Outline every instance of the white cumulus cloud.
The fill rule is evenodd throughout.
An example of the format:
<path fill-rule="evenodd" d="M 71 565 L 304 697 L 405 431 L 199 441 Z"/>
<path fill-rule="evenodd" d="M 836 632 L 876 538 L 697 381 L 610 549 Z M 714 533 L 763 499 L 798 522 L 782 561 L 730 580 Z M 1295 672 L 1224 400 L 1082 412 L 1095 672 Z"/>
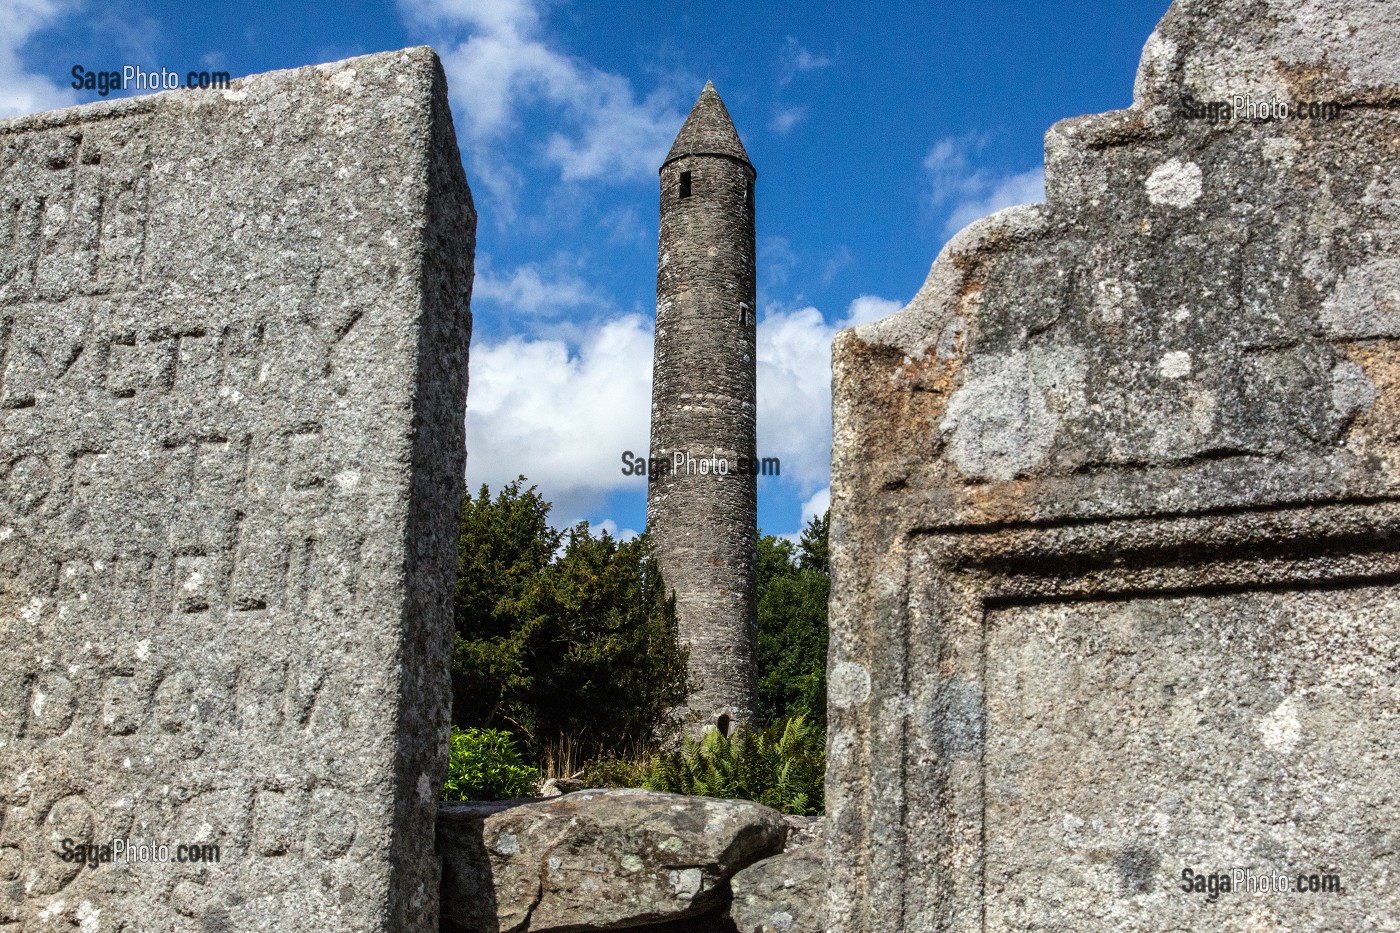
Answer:
<path fill-rule="evenodd" d="M 533 264 L 527 264 L 516 268 L 505 274 L 498 274 L 489 268 L 478 270 L 473 287 L 473 302 L 496 302 L 508 307 L 512 313 L 530 316 L 554 316 L 570 310 L 607 304 L 607 299 L 598 289 L 577 276 L 568 273 L 552 274 Z"/>
<path fill-rule="evenodd" d="M 831 432 L 830 351 L 832 338 L 841 329 L 891 314 L 903 307 L 903 302 L 863 295 L 849 305 L 844 319 L 829 325 L 817 308 L 811 306 L 790 310 L 770 308 L 757 328 L 758 403 L 758 443 L 760 456 L 778 456 L 782 462 L 782 476 L 805 496 L 829 484 Z"/>
<path fill-rule="evenodd" d="M 777 135 L 785 135 L 804 119 L 808 109 L 804 106 L 795 106 L 789 107 L 779 106 L 775 110 L 770 123 L 770 130 Z"/>
<path fill-rule="evenodd" d="M 470 354 L 471 377 L 467 411 L 468 485 L 474 490 L 484 481 L 494 490 L 523 473 L 555 506 L 554 518 L 567 524 L 595 509 L 609 492 L 629 488 L 645 494 L 645 478 L 622 475 L 621 452 L 628 450 L 643 456 L 648 440 L 653 336 L 651 321 L 640 314 L 611 318 L 588 330 L 580 346 L 572 347 L 564 340 L 515 337 L 494 343 L 474 342 Z"/>
<path fill-rule="evenodd" d="M 469 488 L 485 483 L 496 489 L 523 473 L 556 506 L 555 518 L 566 525 L 596 509 L 608 494 L 625 489 L 645 494 L 644 478 L 621 475 L 623 451 L 645 457 L 648 445 L 653 331 L 650 317 L 634 314 L 611 317 L 586 330 L 577 346 L 566 340 L 514 337 L 495 342 L 474 342 L 470 353 L 471 379 L 467 419 Z M 760 455 L 782 460 L 781 482 L 803 498 L 802 522 L 826 508 L 831 438 L 830 343 L 838 330 L 895 312 L 903 303 L 871 295 L 853 300 L 842 319 L 829 324 L 815 307 L 769 310 L 757 328 L 758 438 Z"/>
<path fill-rule="evenodd" d="M 801 45 L 795 37 L 787 36 L 779 56 L 779 85 L 784 86 L 790 83 L 797 74 L 829 67 L 832 63 L 828 57 L 813 53 Z"/>
<path fill-rule="evenodd" d="M 815 493 L 802 504 L 801 520 L 804 527 L 813 518 L 818 517 L 825 513 L 830 507 L 830 486 L 828 485 Z"/>
<path fill-rule="evenodd" d="M 653 177 L 684 119 L 673 93 L 667 88 L 640 95 L 626 77 L 604 71 L 557 46 L 546 31 L 541 4 L 532 0 L 400 0 L 400 8 L 409 21 L 433 39 L 442 56 L 457 119 L 472 145 L 473 176 L 507 204 L 521 176 L 509 163 L 520 160 L 518 151 L 505 152 L 503 144 L 519 129 L 522 110 L 544 107 L 556 129 L 534 155 L 553 165 L 565 181 Z"/>
<path fill-rule="evenodd" d="M 971 222 L 1006 207 L 1044 201 L 1044 166 L 1017 173 L 998 173 L 973 165 L 989 141 L 988 135 L 974 132 L 962 136 L 942 138 L 933 145 L 922 165 L 929 178 L 929 202 L 935 208 L 947 213 L 943 233 L 950 236 Z"/>
<path fill-rule="evenodd" d="M 76 9 L 77 4 L 63 0 L 5 0 L 0 6 L 0 118 L 12 117 L 70 105 L 78 101 L 75 93 L 68 85 L 60 86 L 41 74 L 33 72 L 26 66 L 22 53 L 24 47 L 36 33 L 55 24 Z"/>
<path fill-rule="evenodd" d="M 596 534 L 605 532 L 615 538 L 624 541 L 629 541 L 639 536 L 638 530 L 630 528 L 620 528 L 614 520 L 606 519 L 591 528 Z"/>

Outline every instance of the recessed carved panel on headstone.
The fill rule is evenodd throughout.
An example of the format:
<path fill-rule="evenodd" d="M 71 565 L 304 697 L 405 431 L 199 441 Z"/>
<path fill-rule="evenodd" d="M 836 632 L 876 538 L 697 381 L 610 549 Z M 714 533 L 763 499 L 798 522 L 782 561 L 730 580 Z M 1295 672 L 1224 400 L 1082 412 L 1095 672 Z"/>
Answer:
<path fill-rule="evenodd" d="M 435 812 L 445 753 L 454 518 L 461 493 L 473 214 L 453 135 L 442 70 L 430 49 L 416 49 L 243 79 L 226 91 L 181 91 L 0 122 L 0 929 L 436 930 Z"/>
<path fill-rule="evenodd" d="M 1400 921 L 1395 869 L 1400 692 L 1400 290 L 1400 21 L 1377 5 L 1261 2 L 1177 2 L 1145 44 L 1132 109 L 1060 122 L 1046 135 L 1046 204 L 1010 209 L 968 227 L 944 248 L 920 293 L 902 313 L 842 334 L 834 348 L 833 583 L 828 800 L 831 931 L 1380 929 Z"/>

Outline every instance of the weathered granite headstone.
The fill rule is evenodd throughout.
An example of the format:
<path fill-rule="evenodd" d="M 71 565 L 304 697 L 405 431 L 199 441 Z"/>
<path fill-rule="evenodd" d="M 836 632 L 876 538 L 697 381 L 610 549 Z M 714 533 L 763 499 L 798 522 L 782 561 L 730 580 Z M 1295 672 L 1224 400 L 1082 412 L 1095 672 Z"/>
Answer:
<path fill-rule="evenodd" d="M 0 930 L 436 930 L 439 868 L 432 839 L 445 758 L 455 519 L 460 500 L 474 214 L 454 138 L 442 71 L 432 50 L 419 48 L 240 80 L 228 91 L 181 91 L 0 122 Z M 116 858 L 85 867 L 74 854 Z"/>
<path fill-rule="evenodd" d="M 1400 923 L 1400 715 L 1400 19 L 1393 4 L 1312 0 L 1177 2 L 1145 45 L 1132 109 L 1060 122 L 1047 134 L 1047 204 L 1008 210 L 971 226 L 944 248 L 922 290 L 902 313 L 840 335 L 834 350 L 833 584 L 828 813 L 831 931 L 1389 929 Z M 1291 887 L 1339 884 L 1347 893 L 1254 893 L 1240 888 L 1281 875 Z M 1291 115 L 1257 119 L 1260 102 L 1289 103 Z"/>

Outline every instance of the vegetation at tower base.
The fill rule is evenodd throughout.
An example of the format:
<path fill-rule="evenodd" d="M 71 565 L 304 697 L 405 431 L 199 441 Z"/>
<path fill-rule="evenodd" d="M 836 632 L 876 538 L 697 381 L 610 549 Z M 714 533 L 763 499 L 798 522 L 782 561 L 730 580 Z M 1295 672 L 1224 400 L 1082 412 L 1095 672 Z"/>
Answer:
<path fill-rule="evenodd" d="M 673 713 L 684 706 L 687 688 L 685 648 L 678 643 L 673 604 L 665 597 L 647 535 L 624 543 L 605 533 L 595 537 L 584 522 L 564 532 L 549 526 L 550 504 L 522 477 L 492 495 L 486 485 L 463 501 L 459 535 L 459 571 L 455 594 L 454 729 L 446 799 L 489 799 L 530 794 L 539 772 L 526 763 L 547 761 L 562 747 L 573 749 L 567 774 L 590 787 L 651 787 L 675 792 L 752 799 L 798 814 L 820 811 L 825 736 L 826 568 L 827 516 L 812 519 L 797 544 L 771 535 L 759 539 L 760 701 L 758 727 L 692 741 L 661 754 L 657 749 L 674 728 Z"/>
<path fill-rule="evenodd" d="M 751 800 L 795 815 L 814 815 L 823 812 L 825 761 L 825 730 L 798 716 L 780 721 L 764 729 L 740 727 L 732 737 L 716 729 L 708 731 L 701 740 L 686 739 L 681 750 L 661 754 L 653 760 L 642 786 L 651 790 L 700 796 Z"/>
<path fill-rule="evenodd" d="M 758 542 L 758 724 L 768 726 L 788 717 L 802 716 L 824 730 L 826 721 L 827 603 L 830 585 L 827 558 L 828 513 L 812 519 L 804 530 L 797 546 L 785 539 L 766 534 Z"/>
<path fill-rule="evenodd" d="M 605 533 L 595 538 L 586 522 L 562 532 L 548 526 L 549 505 L 521 476 L 492 498 L 486 485 L 463 501 L 459 538 L 459 570 L 455 596 L 456 635 L 453 660 L 454 721 L 458 726 L 508 729 L 523 742 L 527 756 L 539 758 L 546 745 L 564 735 L 587 758 L 649 745 L 654 735 L 670 728 L 670 711 L 682 705 L 686 695 L 686 652 L 677 643 L 674 608 L 666 598 L 646 535 L 622 542 Z"/>

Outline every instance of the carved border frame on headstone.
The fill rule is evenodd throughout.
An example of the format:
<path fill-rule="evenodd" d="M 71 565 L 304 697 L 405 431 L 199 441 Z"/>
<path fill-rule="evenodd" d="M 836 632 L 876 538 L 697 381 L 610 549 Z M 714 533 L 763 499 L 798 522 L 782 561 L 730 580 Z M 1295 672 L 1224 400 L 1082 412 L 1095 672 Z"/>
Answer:
<path fill-rule="evenodd" d="M 892 654 L 880 660 L 902 672 L 902 681 L 869 698 L 872 708 L 883 708 L 868 739 L 877 777 L 867 789 L 871 850 L 886 867 L 904 866 L 905 872 L 871 871 L 867 904 L 901 905 L 880 924 L 883 930 L 985 930 L 985 639 L 988 612 L 1004 606 L 1066 601 L 1091 601 L 1372 585 L 1400 584 L 1400 498 L 1384 497 L 1319 504 L 1227 509 L 1176 515 L 910 529 L 902 546 L 887 555 L 900 569 L 910 601 L 897 615 L 906 631 L 884 632 L 874 649 Z M 932 880 L 933 889 L 920 905 L 903 903 L 908 873 Z M 897 763 L 899 774 L 883 773 L 886 763 Z"/>

